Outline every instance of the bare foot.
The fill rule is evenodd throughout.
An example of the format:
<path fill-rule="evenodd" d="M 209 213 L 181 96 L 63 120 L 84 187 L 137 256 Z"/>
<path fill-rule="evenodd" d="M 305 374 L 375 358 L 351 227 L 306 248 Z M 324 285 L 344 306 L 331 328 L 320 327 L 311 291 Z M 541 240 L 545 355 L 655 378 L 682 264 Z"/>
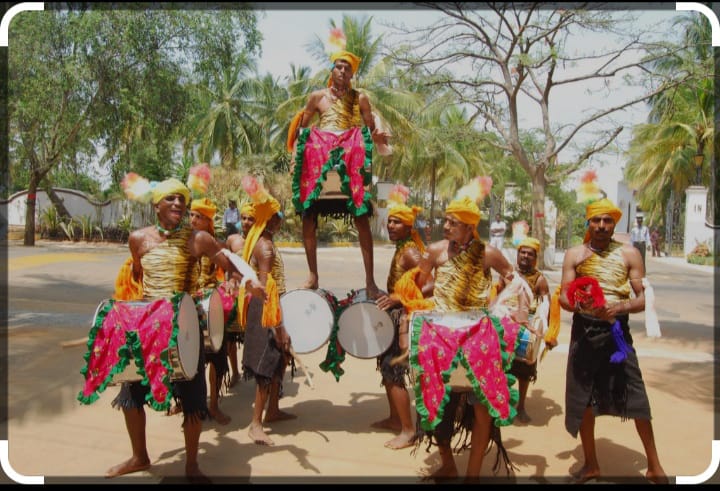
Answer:
<path fill-rule="evenodd" d="M 130 459 L 107 470 L 105 476 L 107 478 L 112 478 L 127 474 L 146 470 L 150 468 L 150 461 L 148 460 L 131 457 Z"/>
<path fill-rule="evenodd" d="M 225 414 L 218 408 L 209 408 L 208 410 L 210 417 L 221 425 L 227 425 L 231 421 L 231 417 Z"/>
<path fill-rule="evenodd" d="M 307 289 L 318 289 L 319 287 L 319 282 L 318 275 L 314 274 L 311 273 L 302 288 Z"/>
<path fill-rule="evenodd" d="M 384 446 L 391 449 L 400 449 L 409 447 L 413 445 L 415 440 L 415 433 L 412 431 L 408 432 L 402 432 L 394 438 L 386 442 Z"/>
<path fill-rule="evenodd" d="M 390 430 L 398 433 L 401 429 L 401 425 L 399 421 L 395 421 L 390 418 L 388 418 L 372 423 L 370 427 L 386 430 Z"/>
<path fill-rule="evenodd" d="M 422 480 L 425 481 L 433 480 L 438 481 L 445 481 L 458 478 L 458 473 L 457 468 L 454 464 L 447 464 L 442 466 L 434 472 L 423 477 Z"/>
<path fill-rule="evenodd" d="M 237 384 L 237 383 L 240 379 L 240 377 L 238 373 L 236 373 L 232 375 L 230 380 L 228 384 L 228 388 L 229 386 L 230 388 Z"/>
<path fill-rule="evenodd" d="M 250 438 L 254 443 L 262 445 L 267 445 L 271 446 L 275 444 L 264 431 L 261 425 L 257 425 L 251 423 L 248 434 Z"/>
<path fill-rule="evenodd" d="M 374 300 L 378 299 L 381 295 L 381 293 L 378 287 L 373 283 L 373 284 L 366 285 L 366 292 L 368 300 Z"/>
<path fill-rule="evenodd" d="M 279 421 L 295 419 L 297 418 L 297 415 L 278 410 L 273 412 L 267 411 L 262 423 L 267 423 L 275 421 Z"/>
<path fill-rule="evenodd" d="M 210 484 L 213 482 L 200 471 L 198 464 L 186 465 L 186 469 L 185 474 L 188 481 L 193 484 Z"/>
<path fill-rule="evenodd" d="M 648 470 L 645 475 L 646 479 L 651 482 L 657 484 L 669 484 L 669 481 L 663 470 L 661 469 L 660 473 L 652 472 Z"/>
<path fill-rule="evenodd" d="M 597 479 L 600 475 L 599 469 L 594 469 L 586 468 L 584 465 L 580 470 L 576 472 L 571 474 L 573 479 L 572 484 L 582 484 L 590 480 Z"/>
<path fill-rule="evenodd" d="M 524 409 L 519 409 L 516 417 L 519 422 L 524 423 L 528 423 L 532 420 Z"/>

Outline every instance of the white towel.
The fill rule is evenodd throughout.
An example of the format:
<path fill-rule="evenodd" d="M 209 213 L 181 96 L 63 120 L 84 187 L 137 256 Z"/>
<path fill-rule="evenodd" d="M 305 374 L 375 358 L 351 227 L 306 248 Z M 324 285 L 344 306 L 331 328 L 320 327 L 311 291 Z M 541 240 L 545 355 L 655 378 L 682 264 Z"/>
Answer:
<path fill-rule="evenodd" d="M 661 337 L 661 333 L 658 319 L 655 307 L 655 298 L 654 291 L 647 278 L 642 278 L 642 284 L 644 288 L 645 300 L 645 319 L 646 335 L 649 337 Z"/>

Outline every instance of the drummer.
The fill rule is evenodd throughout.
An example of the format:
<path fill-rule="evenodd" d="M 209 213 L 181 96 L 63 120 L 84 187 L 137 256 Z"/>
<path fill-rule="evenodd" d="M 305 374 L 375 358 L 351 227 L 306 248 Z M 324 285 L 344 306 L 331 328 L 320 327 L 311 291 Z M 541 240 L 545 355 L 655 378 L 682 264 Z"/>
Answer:
<path fill-rule="evenodd" d="M 432 302 L 433 309 L 439 312 L 453 312 L 488 308 L 492 279 L 491 269 L 510 281 L 513 273 L 513 267 L 499 250 L 484 243 L 478 235 L 477 228 L 482 213 L 472 197 L 462 192 L 468 188 L 464 187 L 446 208 L 443 229 L 443 239 L 428 246 L 419 263 L 419 272 L 413 277 L 418 288 L 430 280 L 434 282 Z M 482 400 L 472 392 L 457 392 L 453 390 L 444 407 L 442 419 L 437 427 L 418 438 L 418 446 L 426 440 L 428 453 L 432 445 L 437 445 L 441 461 L 440 467 L 426 478 L 438 480 L 456 478 L 459 474 L 455 463 L 451 442 L 457 431 L 462 432 L 460 443 L 463 449 L 468 448 L 467 439 L 469 431 L 470 441 L 470 453 L 465 476 L 467 482 L 479 480 L 483 461 L 492 437 L 505 459 L 506 469 L 510 465 L 495 424 L 510 424 L 515 409 L 510 407 L 510 397 L 503 401 L 504 407 L 499 408 L 509 416 L 504 420 L 490 414 L 488 407 L 489 403 L 484 392 Z M 480 365 L 488 370 L 502 364 L 501 360 L 488 360 Z M 502 390 L 502 384 L 511 384 L 503 375 L 497 388 Z M 476 378 L 498 375 L 483 372 L 475 374 Z M 473 369 L 480 370 L 480 366 L 474 365 Z"/>
<path fill-rule="evenodd" d="M 517 251 L 517 271 L 527 282 L 533 293 L 533 298 L 529 307 L 529 315 L 534 316 L 539 305 L 545 300 L 549 303 L 549 288 L 547 280 L 541 271 L 537 270 L 537 262 L 540 251 L 540 243 L 538 239 L 528 236 L 519 243 Z M 519 388 L 519 399 L 517 407 L 517 418 L 519 422 L 527 423 L 531 420 L 525 409 L 525 401 L 530 382 L 535 382 L 537 375 L 537 360 L 531 364 L 515 358 L 510 371 L 518 380 Z M 498 294 L 505 288 L 506 283 L 501 276 L 498 280 Z M 541 335 L 544 333 L 536 332 L 535 335 Z"/>
<path fill-rule="evenodd" d="M 231 417 L 220 410 L 219 405 L 219 400 L 222 384 L 229 372 L 225 337 L 220 348 L 216 353 L 205 353 L 206 361 L 209 366 L 209 386 L 210 402 L 208 409 L 210 417 L 222 425 L 226 425 L 231 421 Z M 207 232 L 215 238 L 215 229 L 214 220 L 217 208 L 209 198 L 193 198 L 190 209 L 190 223 L 193 230 Z M 199 269 L 199 278 L 198 283 L 200 294 L 208 289 L 217 289 L 224 278 L 224 273 L 207 257 L 201 257 L 198 263 Z"/>
<path fill-rule="evenodd" d="M 209 233 L 202 231 L 193 231 L 184 220 L 190 195 L 189 189 L 177 179 L 172 178 L 161 182 L 152 187 L 143 186 L 142 190 L 149 190 L 156 214 L 156 224 L 133 231 L 129 238 L 129 247 L 132 258 L 132 274 L 134 281 L 141 282 L 145 299 L 167 298 L 178 292 L 194 293 L 198 286 L 197 262 L 201 256 L 208 256 L 213 263 L 227 271 L 236 271 L 227 257 L 219 253 L 221 248 Z M 197 374 L 190 380 L 173 383 L 173 394 L 181 402 L 183 414 L 182 430 L 184 435 L 186 457 L 185 466 L 185 475 L 190 482 L 206 483 L 210 480 L 200 471 L 197 458 L 202 422 L 208 414 L 206 396 L 207 391 L 204 373 L 204 351 L 201 343 Z M 149 469 L 151 464 L 146 442 L 146 418 L 144 407 L 148 402 L 146 398 L 149 388 L 138 381 L 124 384 L 112 405 L 122 410 L 131 445 L 132 455 L 129 459 L 109 469 L 105 477 L 114 477 Z M 256 280 L 246 282 L 246 286 L 258 300 L 265 297 L 264 288 Z M 145 194 L 139 193 L 135 195 L 141 199 Z"/>
<path fill-rule="evenodd" d="M 401 322 L 404 312 L 403 306 L 397 295 L 393 295 L 395 282 L 406 272 L 416 267 L 426 248 L 414 226 L 415 220 L 422 208 L 415 206 L 409 207 L 404 203 L 410 190 L 401 185 L 396 185 L 389 193 L 387 227 L 389 239 L 395 243 L 396 249 L 391 262 L 387 282 L 387 294 L 382 294 L 375 303 L 378 307 L 388 312 L 393 321 L 395 333 L 391 347 L 377 359 L 378 369 L 381 373 L 391 415 L 372 424 L 373 428 L 386 429 L 400 433 L 383 444 L 389 449 L 402 449 L 413 445 L 416 432 L 411 413 L 411 404 L 407 381 L 409 376 L 409 366 L 405 363 L 394 364 L 390 362 L 407 349 L 407 322 Z M 422 290 L 426 296 L 432 295 L 432 283 L 428 283 Z M 402 325 L 404 333 L 402 344 L 399 333 Z"/>
<path fill-rule="evenodd" d="M 263 423 L 293 419 L 297 416 L 280 410 L 278 401 L 282 395 L 282 381 L 290 355 L 290 339 L 282 321 L 279 298 L 286 291 L 283 260 L 273 241 L 282 224 L 282 215 L 279 202 L 266 191 L 254 178 L 247 176 L 243 181 L 243 185 L 250 194 L 255 210 L 255 220 L 245 239 L 242 258 L 254 268 L 268 295 L 268 299 L 265 303 L 254 297 L 244 307 L 240 322 L 246 327 L 242 362 L 244 379 L 255 378 L 256 389 L 249 435 L 253 442 L 263 445 L 274 445 L 273 440 L 264 432 Z M 266 402 L 268 407 L 263 420 Z"/>
<path fill-rule="evenodd" d="M 240 213 L 241 233 L 234 233 L 227 237 L 226 242 L 226 247 L 232 252 L 242 254 L 245 239 L 251 227 L 255 221 L 255 213 L 253 204 L 249 202 L 242 205 L 240 209 Z M 242 332 L 229 332 L 227 335 L 227 344 L 226 348 L 230 365 L 231 375 L 228 387 L 233 387 L 240 379 L 240 372 L 238 366 L 238 353 L 239 343 L 243 343 L 243 336 Z"/>

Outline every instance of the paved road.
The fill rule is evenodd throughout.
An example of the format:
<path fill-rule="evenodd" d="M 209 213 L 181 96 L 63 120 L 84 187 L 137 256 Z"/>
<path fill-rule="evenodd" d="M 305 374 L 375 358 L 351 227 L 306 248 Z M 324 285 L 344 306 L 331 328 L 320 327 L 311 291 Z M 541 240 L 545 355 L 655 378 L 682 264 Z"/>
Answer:
<path fill-rule="evenodd" d="M 98 303 L 111 295 L 117 270 L 127 254 L 127 247 L 81 247 L 41 242 L 34 249 L 11 245 L 8 249 L 8 433 L 10 466 L 22 476 L 43 476 L 45 483 L 159 483 L 183 474 L 184 457 L 180 417 L 148 412 L 149 449 L 153 465 L 150 471 L 108 482 L 102 477 L 106 469 L 129 456 L 129 445 L 121 415 L 109 406 L 118 389 L 110 386 L 96 403 L 82 407 L 75 398 L 80 388 L 84 347 L 60 348 L 61 342 L 86 336 Z M 268 448 L 252 444 L 247 437 L 254 386 L 246 382 L 235 387 L 221 400 L 222 408 L 234 418 L 227 427 L 208 422 L 201 437 L 201 468 L 220 482 L 395 482 L 418 482 L 422 474 L 438 466 L 437 452 L 385 449 L 382 444 L 393 435 L 370 428 L 370 423 L 386 417 L 388 409 L 374 361 L 349 357 L 343 365 L 347 373 L 338 381 L 318 368 L 325 355 L 326 347 L 301 356 L 312 377 L 312 388 L 300 370 L 294 379 L 286 378 L 282 408 L 300 416 L 296 420 L 273 424 L 268 431 L 277 444 Z M 714 302 L 712 269 L 687 266 L 668 258 L 648 258 L 648 275 L 654 286 L 663 338 L 649 340 L 644 334 L 642 313 L 630 320 L 653 411 L 656 441 L 664 468 L 671 476 L 694 476 L 703 473 L 711 463 L 711 443 L 714 438 L 714 360 L 717 356 L 713 325 Z M 540 365 L 538 381 L 530 388 L 527 407 L 533 421 L 502 428 L 505 445 L 518 470 L 509 482 L 563 483 L 582 463 L 581 443 L 568 435 L 563 426 L 564 376 L 570 319 L 564 312 L 560 344 Z M 632 423 L 604 417 L 597 422 L 597 446 L 606 482 L 632 482 L 643 477 L 646 467 L 645 455 Z M 357 248 L 329 248 L 320 250 L 321 285 L 341 298 L 351 289 L 362 288 L 362 265 Z M 301 286 L 306 272 L 303 249 L 282 249 L 290 289 Z M 393 249 L 389 245 L 375 248 L 375 273 L 379 284 L 383 286 Z M 552 288 L 559 282 L 559 264 L 547 272 Z M 484 462 L 483 474 L 490 477 L 494 456 Z M 456 458 L 462 469 L 466 465 L 467 451 Z"/>

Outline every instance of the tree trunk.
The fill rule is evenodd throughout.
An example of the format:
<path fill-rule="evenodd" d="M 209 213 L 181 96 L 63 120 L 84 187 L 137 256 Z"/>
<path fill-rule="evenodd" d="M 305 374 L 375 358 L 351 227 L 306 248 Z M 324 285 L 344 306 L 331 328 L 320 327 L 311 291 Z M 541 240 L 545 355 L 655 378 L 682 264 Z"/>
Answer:
<path fill-rule="evenodd" d="M 72 219 L 72 217 L 64 205 L 64 201 L 56 194 L 52 186 L 47 186 L 46 192 L 50 201 L 55 208 L 61 220 L 68 222 Z"/>
<path fill-rule="evenodd" d="M 35 173 L 31 173 L 28 187 L 28 191 L 26 205 L 24 244 L 26 246 L 35 246 L 35 228 L 36 202 L 36 195 L 39 181 Z"/>
<path fill-rule="evenodd" d="M 532 202 L 531 206 L 532 220 L 532 231 L 530 235 L 536 238 L 540 241 L 540 251 L 538 258 L 537 268 L 541 270 L 545 268 L 544 256 L 545 246 L 545 211 L 544 207 L 545 199 L 545 187 L 546 185 L 544 173 L 540 169 L 533 175 L 532 186 Z"/>
<path fill-rule="evenodd" d="M 435 202 L 436 180 L 436 163 L 434 159 L 432 162 L 431 189 L 431 200 L 430 219 L 431 235 L 430 240 L 433 241 L 435 240 Z"/>

